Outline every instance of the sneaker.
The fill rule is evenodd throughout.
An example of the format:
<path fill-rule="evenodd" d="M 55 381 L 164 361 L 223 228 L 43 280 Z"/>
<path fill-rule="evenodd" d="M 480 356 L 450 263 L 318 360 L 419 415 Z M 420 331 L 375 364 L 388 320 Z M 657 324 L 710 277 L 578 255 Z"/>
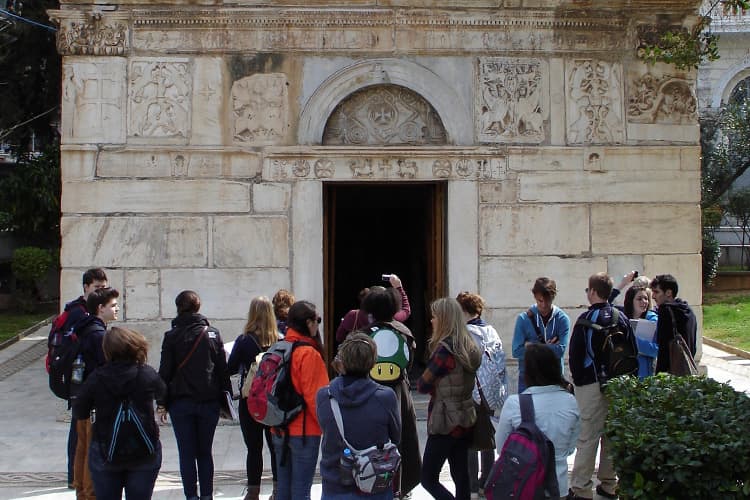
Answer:
<path fill-rule="evenodd" d="M 597 495 L 609 499 L 614 500 L 618 498 L 617 494 L 613 493 L 609 493 L 604 490 L 601 485 L 597 485 L 596 490 Z"/>

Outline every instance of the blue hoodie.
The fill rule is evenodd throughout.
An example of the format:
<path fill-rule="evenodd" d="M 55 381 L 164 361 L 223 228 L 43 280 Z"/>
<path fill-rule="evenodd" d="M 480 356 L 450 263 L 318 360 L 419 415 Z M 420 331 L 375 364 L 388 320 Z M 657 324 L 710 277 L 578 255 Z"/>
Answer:
<path fill-rule="evenodd" d="M 559 341 L 555 344 L 547 344 L 560 360 L 562 371 L 565 372 L 564 361 L 564 356 L 571 330 L 570 320 L 567 314 L 561 309 L 553 304 L 551 317 L 546 326 L 543 324 L 536 305 L 532 305 L 530 309 L 533 314 L 533 319 L 539 327 L 540 331 L 547 341 L 551 340 L 556 337 Z M 518 372 L 519 376 L 518 389 L 519 394 L 525 389 L 524 370 L 525 342 L 538 343 L 538 338 L 531 320 L 527 315 L 527 311 L 524 311 L 517 316 L 512 343 L 512 356 L 518 360 Z"/>
<path fill-rule="evenodd" d="M 328 386 L 321 388 L 317 394 L 316 405 L 318 419 L 322 432 L 320 471 L 324 494 L 357 493 L 357 486 L 344 486 L 340 484 L 339 462 L 345 446 L 340 436 L 331 408 L 329 393 L 335 398 L 339 405 L 347 441 L 354 447 L 360 450 L 390 441 L 397 445 L 401 438 L 401 420 L 395 393 L 391 388 L 376 383 L 368 377 L 345 376 L 336 377 Z"/>

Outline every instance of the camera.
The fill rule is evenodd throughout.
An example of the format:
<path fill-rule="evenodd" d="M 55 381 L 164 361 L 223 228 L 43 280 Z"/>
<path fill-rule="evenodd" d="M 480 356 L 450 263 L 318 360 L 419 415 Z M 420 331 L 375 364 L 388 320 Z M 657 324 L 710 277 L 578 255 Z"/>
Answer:
<path fill-rule="evenodd" d="M 381 276 L 381 280 L 385 282 L 389 282 L 391 277 L 391 274 L 382 274 Z"/>
<path fill-rule="evenodd" d="M 633 281 L 639 277 L 639 273 L 636 269 L 636 271 L 634 271 L 633 277 Z"/>

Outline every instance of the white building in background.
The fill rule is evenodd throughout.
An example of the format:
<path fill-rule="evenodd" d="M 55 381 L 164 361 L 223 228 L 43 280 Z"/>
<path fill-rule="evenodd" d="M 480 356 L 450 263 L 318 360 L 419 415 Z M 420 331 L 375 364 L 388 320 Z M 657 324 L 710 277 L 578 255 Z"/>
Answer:
<path fill-rule="evenodd" d="M 716 61 L 705 63 L 699 68 L 697 80 L 697 94 L 699 106 L 699 114 L 703 116 L 718 113 L 722 105 L 750 98 L 750 11 L 743 14 L 733 15 L 724 14 L 719 4 L 710 14 L 712 20 L 710 26 L 711 31 L 719 35 L 718 45 L 720 58 Z M 741 229 L 728 222 L 715 233 L 722 247 L 721 265 L 736 265 L 740 263 Z M 746 172 L 734 185 L 740 187 L 750 186 L 750 172 Z M 706 15 L 717 0 L 705 0 L 701 8 L 701 13 Z"/>

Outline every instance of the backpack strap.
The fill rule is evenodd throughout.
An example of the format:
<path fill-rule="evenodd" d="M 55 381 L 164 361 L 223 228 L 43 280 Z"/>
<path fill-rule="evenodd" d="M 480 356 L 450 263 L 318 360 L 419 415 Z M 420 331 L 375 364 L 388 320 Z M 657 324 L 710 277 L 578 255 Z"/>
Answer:
<path fill-rule="evenodd" d="M 524 422 L 531 423 L 535 423 L 535 413 L 533 401 L 533 398 L 531 394 L 519 394 L 519 399 L 521 414 L 522 423 Z"/>
<path fill-rule="evenodd" d="M 530 307 L 526 312 L 527 316 L 529 319 L 536 334 L 538 341 L 543 344 L 546 344 L 546 340 L 539 327 L 537 323 L 535 315 Z"/>
<path fill-rule="evenodd" d="M 204 326 L 202 331 L 196 339 L 191 349 L 187 355 L 177 367 L 177 371 L 183 368 L 183 367 L 192 356 L 196 349 L 199 343 L 205 335 L 208 330 L 208 326 Z"/>

